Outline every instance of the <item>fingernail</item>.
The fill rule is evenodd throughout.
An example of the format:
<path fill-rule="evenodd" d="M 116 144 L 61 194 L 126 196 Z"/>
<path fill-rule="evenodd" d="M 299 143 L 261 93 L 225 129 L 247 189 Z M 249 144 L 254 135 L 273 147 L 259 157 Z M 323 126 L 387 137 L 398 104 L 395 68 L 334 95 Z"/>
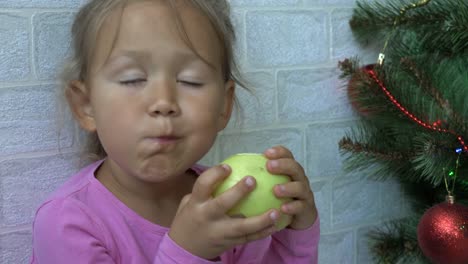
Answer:
<path fill-rule="evenodd" d="M 267 153 L 271 155 L 275 154 L 275 149 L 271 148 L 267 150 Z"/>
<path fill-rule="evenodd" d="M 251 177 L 247 177 L 245 181 L 246 185 L 250 187 L 254 185 L 254 181 L 253 180 Z"/>
<path fill-rule="evenodd" d="M 285 187 L 284 185 L 278 185 L 279 189 L 281 193 L 284 193 L 286 188 Z"/>
<path fill-rule="evenodd" d="M 278 163 L 279 165 L 278 161 L 274 160 L 268 162 L 270 162 L 270 166 L 273 168 L 274 168 L 278 167 Z"/>
<path fill-rule="evenodd" d="M 271 215 L 269 215 L 272 220 L 276 220 L 278 216 L 276 212 L 277 211 L 274 211 L 269 214 Z"/>
<path fill-rule="evenodd" d="M 222 168 L 226 171 L 229 171 L 230 169 L 229 165 L 225 164 L 222 164 Z"/>

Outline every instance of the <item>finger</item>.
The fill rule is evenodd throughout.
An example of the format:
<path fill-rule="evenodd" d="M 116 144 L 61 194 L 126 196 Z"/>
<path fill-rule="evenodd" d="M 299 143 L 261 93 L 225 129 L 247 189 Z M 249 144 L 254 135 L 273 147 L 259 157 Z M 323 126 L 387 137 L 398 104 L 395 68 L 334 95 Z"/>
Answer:
<path fill-rule="evenodd" d="M 251 176 L 247 176 L 230 188 L 224 192 L 220 195 L 210 201 L 210 209 L 216 212 L 220 212 L 224 214 L 237 204 L 238 202 L 254 189 L 256 184 L 255 179 Z"/>
<path fill-rule="evenodd" d="M 258 240 L 263 239 L 267 237 L 272 235 L 273 233 L 277 232 L 277 227 L 276 229 L 275 225 L 271 225 L 257 232 L 240 237 L 234 240 L 234 244 L 239 245 L 246 244 L 246 243 Z"/>
<path fill-rule="evenodd" d="M 305 174 L 305 172 L 302 166 L 296 161 L 292 159 L 288 158 L 283 158 L 279 159 L 271 160 L 267 161 L 267 168 L 270 173 L 275 174 L 286 175 L 290 176 L 293 181 L 301 181 L 308 182 L 308 180 Z"/>
<path fill-rule="evenodd" d="M 225 164 L 223 164 L 211 168 L 202 173 L 198 178 L 195 183 L 193 188 L 192 195 L 193 199 L 200 201 L 206 201 L 210 199 L 212 194 L 217 186 L 219 184 L 230 174 L 231 170 L 229 166 Z"/>
<path fill-rule="evenodd" d="M 294 157 L 291 151 L 285 147 L 280 145 L 267 149 L 264 153 L 264 155 L 269 159 L 270 159 L 289 158 L 294 159 Z"/>
<path fill-rule="evenodd" d="M 275 195 L 279 198 L 283 198 L 287 197 L 292 198 L 303 200 L 307 200 L 311 198 L 313 194 L 310 188 L 305 184 L 307 183 L 295 181 L 297 182 L 291 182 L 283 184 L 275 185 L 274 190 Z"/>
<path fill-rule="evenodd" d="M 178 214 L 181 209 L 187 204 L 191 197 L 191 194 L 188 194 L 184 196 L 181 201 L 177 210 L 176 214 Z"/>
<path fill-rule="evenodd" d="M 281 207 L 281 212 L 288 215 L 295 215 L 300 213 L 304 211 L 307 206 L 305 201 L 301 200 L 294 200 L 294 201 L 284 204 Z"/>
<path fill-rule="evenodd" d="M 258 216 L 255 216 L 242 219 L 238 218 L 234 219 L 228 219 L 230 228 L 226 232 L 227 237 L 234 240 L 239 239 L 245 239 L 246 236 L 256 233 L 275 224 L 275 223 L 279 218 L 280 214 L 278 210 L 272 209 Z"/>

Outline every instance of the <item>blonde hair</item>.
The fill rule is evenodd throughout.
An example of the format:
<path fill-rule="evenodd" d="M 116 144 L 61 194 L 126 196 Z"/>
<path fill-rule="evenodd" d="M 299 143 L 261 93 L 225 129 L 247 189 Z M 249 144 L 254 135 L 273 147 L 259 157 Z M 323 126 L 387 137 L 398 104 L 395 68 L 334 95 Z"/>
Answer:
<path fill-rule="evenodd" d="M 61 76 L 62 97 L 64 97 L 64 91 L 68 88 L 71 81 L 76 80 L 85 82 L 89 76 L 90 62 L 93 55 L 93 47 L 96 45 L 97 35 L 104 23 L 115 10 L 123 10 L 130 2 L 145 1 L 153 1 L 151 0 L 90 0 L 87 4 L 83 6 L 77 14 L 72 27 L 72 54 L 65 62 Z M 234 57 L 233 48 L 236 36 L 230 17 L 230 8 L 227 0 L 184 0 L 196 8 L 209 19 L 219 39 L 223 52 L 223 76 L 226 81 L 230 79 L 233 80 L 243 88 L 247 87 L 241 75 Z M 86 136 L 86 143 L 83 150 L 86 155 L 86 160 L 91 161 L 101 159 L 105 157 L 106 153 L 98 137 L 97 133 L 88 133 Z M 199 55 L 191 43 L 181 21 L 180 15 L 176 6 L 176 0 L 159 0 L 167 2 L 173 11 L 181 34 L 183 38 L 194 52 Z M 235 104 L 238 106 L 237 99 Z"/>

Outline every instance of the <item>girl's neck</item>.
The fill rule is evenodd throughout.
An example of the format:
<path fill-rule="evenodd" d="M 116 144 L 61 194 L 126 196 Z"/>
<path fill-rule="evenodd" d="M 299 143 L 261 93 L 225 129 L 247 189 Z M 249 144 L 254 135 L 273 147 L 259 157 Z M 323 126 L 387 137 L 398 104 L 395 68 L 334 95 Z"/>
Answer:
<path fill-rule="evenodd" d="M 197 176 L 194 171 L 189 170 L 182 175 L 170 182 L 151 184 L 142 181 L 135 178 L 127 177 L 118 177 L 113 171 L 109 159 L 106 159 L 96 172 L 96 178 L 117 198 L 128 207 L 147 220 L 159 225 L 169 227 L 171 224 L 182 198 L 187 194 L 191 193 L 193 185 Z"/>

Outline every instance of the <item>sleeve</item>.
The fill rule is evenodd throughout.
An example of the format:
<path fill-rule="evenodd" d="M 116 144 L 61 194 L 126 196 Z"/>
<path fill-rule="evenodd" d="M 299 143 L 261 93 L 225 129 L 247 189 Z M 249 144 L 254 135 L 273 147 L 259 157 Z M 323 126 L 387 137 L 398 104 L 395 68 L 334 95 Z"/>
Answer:
<path fill-rule="evenodd" d="M 37 211 L 33 226 L 33 250 L 32 263 L 37 264 L 108 264 L 113 264 L 118 262 L 119 256 L 111 253 L 118 254 L 116 249 L 109 243 L 110 239 L 102 222 L 77 201 L 69 200 L 53 200 L 44 205 Z M 214 262 L 197 257 L 188 252 L 179 246 L 166 234 L 163 238 L 160 244 L 153 263 L 156 264 L 212 264 L 221 262 Z"/>
<path fill-rule="evenodd" d="M 169 237 L 168 233 L 166 233 L 161 242 L 159 246 L 158 253 L 154 262 L 156 264 L 207 264 L 222 263 L 220 262 L 215 262 L 198 257 L 192 254 L 181 247 L 177 244 Z"/>
<path fill-rule="evenodd" d="M 78 202 L 65 200 L 55 200 L 45 204 L 37 211 L 33 226 L 33 252 L 32 263 L 39 264 L 54 264 L 58 263 L 77 264 L 89 263 L 104 264 L 115 263 L 113 258 L 109 253 L 104 232 L 101 224 L 94 219 Z"/>
<path fill-rule="evenodd" d="M 244 247 L 251 247 L 239 250 L 239 255 L 235 257 L 236 261 L 233 263 L 247 263 L 278 264 L 288 263 L 303 264 L 318 264 L 318 246 L 320 235 L 320 222 L 318 216 L 316 221 L 310 228 L 303 230 L 284 229 L 272 235 L 271 239 L 258 241 L 249 244 Z M 259 251 L 263 253 L 261 256 L 258 256 Z"/>

